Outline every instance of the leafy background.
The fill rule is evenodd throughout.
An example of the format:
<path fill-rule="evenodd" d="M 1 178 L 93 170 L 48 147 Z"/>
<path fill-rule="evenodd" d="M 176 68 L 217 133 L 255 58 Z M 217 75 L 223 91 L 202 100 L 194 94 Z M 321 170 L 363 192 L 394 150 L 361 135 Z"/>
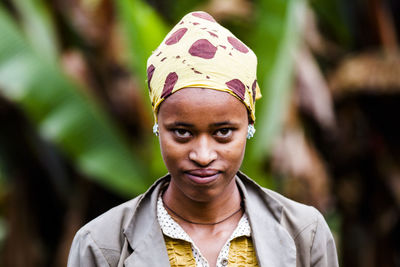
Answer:
<path fill-rule="evenodd" d="M 146 60 L 172 26 L 186 13 L 195 10 L 205 10 L 252 48 L 258 56 L 258 79 L 264 97 L 257 103 L 257 134 L 248 144 L 242 169 L 259 183 L 303 203 L 315 206 L 325 215 L 335 237 L 342 266 L 400 266 L 400 245 L 399 208 L 400 202 L 400 128 L 398 122 L 400 103 L 400 62 L 398 48 L 400 3 L 395 0 L 326 0 L 320 1 L 308 0 L 164 0 L 69 0 L 3 0 L 0 6 L 0 266 L 65 266 L 71 241 L 78 228 L 108 209 L 141 193 L 157 178 L 166 173 L 156 138 L 151 133 L 152 117 L 145 80 Z"/>

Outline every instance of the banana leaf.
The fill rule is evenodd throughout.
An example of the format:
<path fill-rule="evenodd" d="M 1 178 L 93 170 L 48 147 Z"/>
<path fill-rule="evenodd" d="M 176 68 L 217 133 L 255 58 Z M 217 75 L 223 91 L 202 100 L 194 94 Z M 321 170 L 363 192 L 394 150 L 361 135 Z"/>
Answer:
<path fill-rule="evenodd" d="M 57 58 L 58 45 L 53 21 L 49 10 L 43 1 L 39 0 L 30 1 L 20 0 L 14 0 L 12 1 L 21 20 L 21 26 L 30 43 L 35 50 L 47 59 L 55 61 Z"/>
<path fill-rule="evenodd" d="M 127 51 L 130 55 L 130 63 L 132 67 L 132 71 L 138 75 L 144 89 L 147 86 L 145 82 L 147 78 L 146 65 L 147 59 L 160 43 L 168 32 L 166 25 L 154 9 L 142 0 L 121 0 L 116 2 L 117 12 L 125 37 L 128 47 Z M 147 90 L 143 90 L 147 100 Z"/>
<path fill-rule="evenodd" d="M 147 73 L 146 69 L 147 59 L 162 41 L 169 30 L 167 25 L 156 11 L 144 1 L 140 0 L 121 0 L 116 2 L 118 19 L 123 31 L 127 45 L 127 52 L 130 56 L 129 61 L 133 74 L 141 80 L 142 94 L 143 101 L 147 103 L 149 113 L 151 113 L 151 104 L 149 100 L 147 85 Z M 143 146 L 149 148 L 150 152 L 149 169 L 151 173 L 151 177 L 158 177 L 165 174 L 167 170 L 163 162 L 159 145 L 158 140 L 151 135 L 148 139 L 144 141 Z"/>
<path fill-rule="evenodd" d="M 274 139 L 281 130 L 284 116 L 287 109 L 293 78 L 293 66 L 295 49 L 298 45 L 302 22 L 304 18 L 306 3 L 304 0 L 289 0 L 285 1 L 277 0 L 259 0 L 257 3 L 254 26 L 255 28 L 249 41 L 258 58 L 258 79 L 263 97 L 256 103 L 256 127 L 257 131 L 254 138 L 249 141 L 243 168 L 246 172 L 254 177 L 262 177 L 266 175 L 262 173 L 262 164 L 269 155 L 271 151 L 271 146 Z M 266 186 L 273 187 L 271 179 L 255 179 L 260 183 Z"/>
<path fill-rule="evenodd" d="M 85 175 L 125 196 L 132 196 L 144 191 L 147 185 L 144 181 L 147 176 L 147 171 L 144 162 L 136 157 L 130 150 L 123 137 L 111 120 L 92 97 L 84 93 L 83 89 L 79 87 L 65 76 L 57 62 L 50 60 L 42 55 L 22 33 L 13 19 L 8 15 L 4 9 L 0 7 L 0 93 L 21 107 L 29 118 L 35 125 L 43 138 L 55 144 L 75 165 Z"/>

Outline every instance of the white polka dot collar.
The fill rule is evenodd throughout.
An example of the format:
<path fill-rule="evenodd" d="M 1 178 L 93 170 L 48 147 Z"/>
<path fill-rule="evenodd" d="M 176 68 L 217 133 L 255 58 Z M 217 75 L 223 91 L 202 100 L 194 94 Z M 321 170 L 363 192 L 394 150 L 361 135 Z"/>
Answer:
<path fill-rule="evenodd" d="M 193 255 L 196 262 L 196 266 L 208 267 L 209 265 L 206 259 L 202 256 L 200 251 L 196 245 L 190 237 L 178 223 L 170 216 L 165 208 L 160 194 L 157 201 L 157 218 L 161 228 L 163 234 L 171 238 L 183 240 L 190 243 L 192 248 Z M 227 259 L 229 254 L 229 250 L 231 241 L 236 238 L 242 236 L 251 237 L 251 228 L 246 214 L 244 213 L 239 222 L 237 226 L 221 250 L 218 257 L 217 262 L 217 267 L 226 266 Z"/>

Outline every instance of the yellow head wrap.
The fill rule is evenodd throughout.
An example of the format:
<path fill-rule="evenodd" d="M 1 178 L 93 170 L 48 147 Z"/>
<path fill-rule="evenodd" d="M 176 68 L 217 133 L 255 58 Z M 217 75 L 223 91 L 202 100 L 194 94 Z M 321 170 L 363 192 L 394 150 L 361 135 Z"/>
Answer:
<path fill-rule="evenodd" d="M 252 120 L 255 121 L 255 100 L 261 97 L 260 90 L 256 78 L 257 58 L 253 51 L 236 38 L 231 32 L 216 22 L 212 16 L 204 12 L 192 12 L 183 17 L 181 21 L 175 26 L 149 58 L 147 62 L 147 74 L 151 100 L 156 122 L 158 109 L 163 100 L 173 93 L 183 88 L 194 87 L 211 89 L 228 92 L 244 103 L 249 111 Z"/>

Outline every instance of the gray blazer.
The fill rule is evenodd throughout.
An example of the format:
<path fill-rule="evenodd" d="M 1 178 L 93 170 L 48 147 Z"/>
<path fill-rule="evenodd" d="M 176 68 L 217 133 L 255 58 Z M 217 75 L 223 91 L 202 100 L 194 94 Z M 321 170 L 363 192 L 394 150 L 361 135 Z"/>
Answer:
<path fill-rule="evenodd" d="M 298 203 L 288 199 L 275 192 L 261 187 L 243 174 L 239 172 L 237 182 L 243 194 L 246 212 L 251 226 L 253 242 L 255 247 L 259 266 L 279 266 L 308 266 L 331 267 L 338 266 L 335 244 L 330 231 L 323 217 L 315 208 Z M 156 201 L 163 183 L 171 177 L 167 175 L 157 181 L 143 194 L 129 201 L 110 210 L 82 227 L 77 233 L 72 244 L 69 256 L 68 267 L 116 266 L 121 267 L 169 266 L 169 260 L 162 232 L 158 223 L 156 215 Z"/>

